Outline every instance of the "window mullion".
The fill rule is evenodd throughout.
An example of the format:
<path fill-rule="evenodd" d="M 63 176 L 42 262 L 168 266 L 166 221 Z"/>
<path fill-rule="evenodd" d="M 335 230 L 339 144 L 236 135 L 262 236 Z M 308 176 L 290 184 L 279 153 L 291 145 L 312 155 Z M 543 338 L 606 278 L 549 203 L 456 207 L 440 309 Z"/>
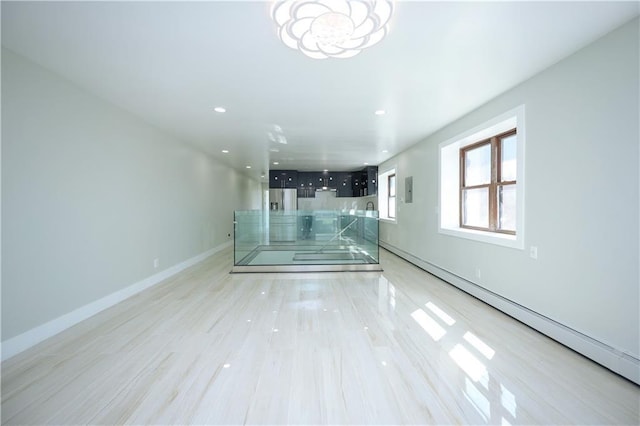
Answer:
<path fill-rule="evenodd" d="M 498 214 L 497 197 L 498 162 L 498 138 L 494 136 L 491 140 L 491 183 L 489 189 L 489 226 L 490 230 L 495 231 L 497 228 L 498 222 L 497 218 Z"/>
<path fill-rule="evenodd" d="M 464 226 L 464 219 L 463 215 L 464 207 L 463 205 L 464 201 L 463 193 L 463 189 L 465 185 L 465 150 L 461 149 L 459 152 L 459 179 L 460 183 L 459 188 L 459 201 L 458 210 L 459 226 L 462 227 Z"/>

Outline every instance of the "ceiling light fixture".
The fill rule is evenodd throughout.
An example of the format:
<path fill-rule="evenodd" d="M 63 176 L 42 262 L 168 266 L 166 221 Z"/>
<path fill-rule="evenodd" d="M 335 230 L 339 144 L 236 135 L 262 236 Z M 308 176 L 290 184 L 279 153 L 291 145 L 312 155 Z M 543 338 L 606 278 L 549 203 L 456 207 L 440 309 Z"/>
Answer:
<path fill-rule="evenodd" d="M 225 149 L 224 149 L 220 152 L 227 154 L 225 153 L 229 153 L 229 151 Z"/>
<path fill-rule="evenodd" d="M 222 107 L 215 107 L 214 110 L 215 112 L 220 113 L 224 113 L 226 112 L 226 108 Z"/>
<path fill-rule="evenodd" d="M 388 31 L 388 23 L 393 12 L 393 0 L 322 0 L 318 1 L 310 0 L 285 0 L 273 2 L 271 14 L 278 27 L 278 35 L 284 44 L 293 49 L 299 50 L 310 58 L 321 59 L 330 57 L 341 58 L 347 58 L 355 56 L 363 50 L 381 41 L 386 35 Z"/>
<path fill-rule="evenodd" d="M 374 113 L 374 114 L 379 116 L 387 114 L 385 110 L 376 110 Z"/>
<path fill-rule="evenodd" d="M 252 166 L 248 165 L 247 164 L 246 169 L 251 169 L 251 167 Z"/>

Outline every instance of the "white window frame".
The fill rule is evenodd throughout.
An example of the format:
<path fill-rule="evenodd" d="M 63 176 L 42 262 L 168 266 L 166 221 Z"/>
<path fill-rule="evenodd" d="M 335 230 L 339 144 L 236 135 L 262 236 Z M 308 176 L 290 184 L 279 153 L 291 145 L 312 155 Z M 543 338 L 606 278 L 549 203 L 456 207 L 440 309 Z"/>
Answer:
<path fill-rule="evenodd" d="M 397 208 L 397 175 L 394 173 L 388 175 L 387 178 L 388 185 L 387 192 L 387 199 L 388 211 L 387 213 L 388 217 L 395 220 L 397 216 L 396 206 Z M 394 181 L 394 195 L 391 195 L 391 177 Z M 390 213 L 392 209 L 389 207 L 393 204 L 394 208 L 393 209 L 394 214 L 392 217 Z"/>
<path fill-rule="evenodd" d="M 398 209 L 397 199 L 398 187 L 398 174 L 395 166 L 394 166 L 378 174 L 378 203 L 379 219 L 391 223 L 397 223 Z M 394 174 L 396 175 L 396 188 L 395 207 L 396 216 L 395 218 L 389 217 L 388 212 L 389 195 L 388 186 L 388 177 Z"/>
<path fill-rule="evenodd" d="M 521 105 L 440 144 L 439 149 L 439 209 L 438 232 L 442 234 L 509 247 L 520 249 L 524 249 L 525 161 L 525 142 L 526 138 L 525 123 L 525 106 Z M 460 227 L 460 149 L 464 147 L 499 134 L 516 127 L 517 135 L 516 212 L 516 235 L 503 234 L 494 232 L 469 229 Z"/>

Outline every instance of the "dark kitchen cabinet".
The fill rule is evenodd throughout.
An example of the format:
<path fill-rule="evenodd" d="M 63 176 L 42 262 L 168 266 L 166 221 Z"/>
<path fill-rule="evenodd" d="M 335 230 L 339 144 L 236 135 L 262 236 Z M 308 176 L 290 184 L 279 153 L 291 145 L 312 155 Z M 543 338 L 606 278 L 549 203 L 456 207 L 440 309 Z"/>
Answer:
<path fill-rule="evenodd" d="M 354 172 L 353 185 L 353 191 L 354 197 L 377 195 L 377 167 L 369 166 L 358 172 Z"/>
<path fill-rule="evenodd" d="M 322 173 L 320 172 L 303 172 L 305 176 L 305 186 L 315 188 L 321 188 L 323 185 Z"/>
<path fill-rule="evenodd" d="M 378 181 L 377 183 L 378 175 L 378 168 L 374 166 L 369 166 L 365 169 L 366 171 L 367 180 L 366 184 L 367 192 L 365 195 L 376 195 L 377 193 Z"/>
<path fill-rule="evenodd" d="M 269 188 L 275 189 L 277 188 L 281 188 L 281 182 L 283 182 L 280 175 L 280 171 L 270 171 L 269 174 Z"/>
<path fill-rule="evenodd" d="M 354 172 L 352 175 L 352 187 L 353 195 L 351 196 L 358 197 L 363 196 L 364 194 L 364 183 L 362 177 L 362 173 L 363 172 L 359 171 L 358 172 Z"/>
<path fill-rule="evenodd" d="M 338 177 L 339 173 L 337 172 L 324 171 L 319 173 L 318 179 L 322 188 L 333 189 L 337 189 L 338 185 Z"/>
<path fill-rule="evenodd" d="M 360 187 L 358 193 L 362 196 L 368 196 L 377 194 L 377 167 L 370 166 L 363 169 L 360 173 Z"/>
<path fill-rule="evenodd" d="M 361 170 L 350 172 L 332 172 L 328 171 L 318 172 L 300 172 L 293 170 L 271 170 L 269 173 L 269 188 L 297 188 L 298 198 L 314 198 L 316 190 L 321 189 L 332 189 L 336 190 L 336 196 L 341 197 L 356 197 L 373 195 L 377 194 L 377 167 L 373 166 L 369 166 Z"/>
<path fill-rule="evenodd" d="M 354 197 L 353 188 L 353 182 L 352 184 L 353 173 L 342 172 L 338 174 L 338 181 L 337 192 L 336 197 Z"/>
<path fill-rule="evenodd" d="M 298 172 L 294 170 L 271 170 L 269 173 L 269 188 L 297 188 L 298 179 L 297 178 Z"/>
<path fill-rule="evenodd" d="M 284 187 L 287 188 L 297 188 L 297 171 L 293 170 L 295 171 L 287 171 L 287 173 Z"/>
<path fill-rule="evenodd" d="M 315 191 L 317 187 L 317 180 L 318 172 L 298 172 L 297 189 L 298 198 L 315 198 Z"/>

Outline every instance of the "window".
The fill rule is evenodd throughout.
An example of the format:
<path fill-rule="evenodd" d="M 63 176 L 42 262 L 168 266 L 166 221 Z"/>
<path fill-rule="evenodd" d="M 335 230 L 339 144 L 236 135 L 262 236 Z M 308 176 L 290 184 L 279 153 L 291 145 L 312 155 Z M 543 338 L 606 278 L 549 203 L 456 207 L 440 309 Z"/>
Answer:
<path fill-rule="evenodd" d="M 525 106 L 519 106 L 439 145 L 439 180 L 438 231 L 443 234 L 521 249 L 524 249 L 524 211 L 525 189 L 524 181 L 525 151 Z"/>
<path fill-rule="evenodd" d="M 396 218 L 396 198 L 397 184 L 396 169 L 393 168 L 379 174 L 378 181 L 378 195 L 379 217 L 382 219 L 395 222 Z"/>
<path fill-rule="evenodd" d="M 511 234 L 516 234 L 516 178 L 517 164 L 516 160 L 517 144 L 517 129 L 512 129 L 503 133 L 460 149 L 461 174 L 460 181 L 460 227 Z"/>
<path fill-rule="evenodd" d="M 388 193 L 387 197 L 388 213 L 389 218 L 396 218 L 396 175 L 392 174 L 388 176 Z"/>

